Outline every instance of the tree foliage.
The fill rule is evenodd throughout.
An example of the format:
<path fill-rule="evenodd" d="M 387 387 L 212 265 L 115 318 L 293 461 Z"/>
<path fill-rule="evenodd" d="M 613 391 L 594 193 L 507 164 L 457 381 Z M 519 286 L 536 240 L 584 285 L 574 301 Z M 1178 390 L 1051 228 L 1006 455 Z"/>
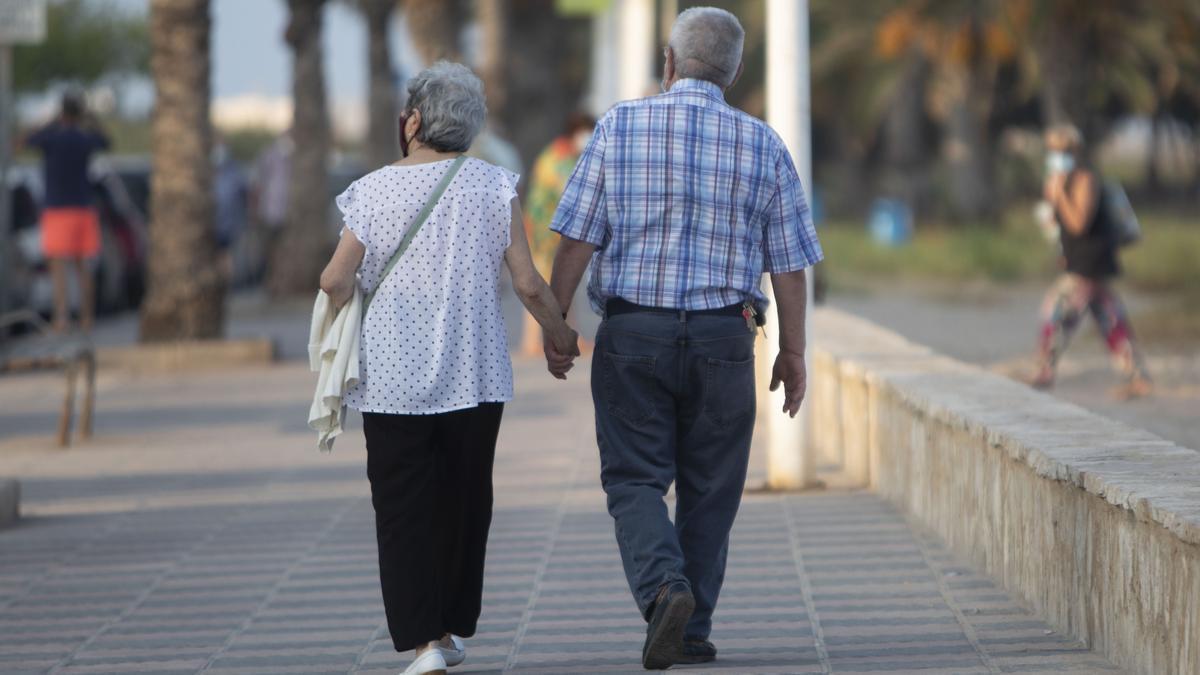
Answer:
<path fill-rule="evenodd" d="M 109 5 L 81 0 L 61 0 L 50 3 L 47 9 L 47 35 L 43 43 L 32 45 L 18 45 L 14 50 L 14 81 L 16 90 L 21 93 L 37 92 L 57 84 L 93 85 L 113 76 L 149 73 L 150 43 L 146 18 L 123 12 Z"/>

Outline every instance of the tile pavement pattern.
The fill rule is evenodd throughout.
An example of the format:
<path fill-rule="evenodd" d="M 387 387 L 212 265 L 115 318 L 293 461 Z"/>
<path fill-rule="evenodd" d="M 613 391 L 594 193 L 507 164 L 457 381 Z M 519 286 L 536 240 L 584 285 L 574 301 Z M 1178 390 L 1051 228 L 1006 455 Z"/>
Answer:
<path fill-rule="evenodd" d="M 57 454 L 18 452 L 0 430 L 0 473 L 19 471 L 27 486 L 29 518 L 0 534 L 0 673 L 396 673 L 408 663 L 388 641 L 378 589 L 373 524 L 357 430 L 349 431 L 331 457 L 317 457 L 306 432 L 284 418 L 293 402 L 303 411 L 305 372 L 289 367 L 175 383 L 126 381 L 101 398 L 99 434 L 120 440 Z M 972 673 L 1112 672 L 1116 669 L 1085 647 L 1053 631 L 988 580 L 955 560 L 933 537 L 910 528 L 893 508 L 866 492 L 829 492 L 793 495 L 748 494 L 734 532 L 726 586 L 714 624 L 720 660 L 694 670 L 735 673 Z M 638 672 L 643 627 L 625 585 L 598 479 L 583 377 L 561 387 L 529 365 L 518 367 L 519 400 L 508 409 L 496 469 L 497 507 L 489 552 L 483 618 L 461 672 Z M 189 412 L 178 423 L 202 421 L 205 403 L 228 402 L 231 377 L 255 400 L 277 391 L 281 400 L 260 400 L 267 421 L 229 430 L 212 423 L 206 435 L 172 434 L 161 420 L 144 438 L 121 409 L 162 402 L 162 390 L 172 389 Z M 209 451 L 217 468 L 200 469 L 180 457 Z M 92 462 L 95 466 L 71 475 L 62 462 Z"/>

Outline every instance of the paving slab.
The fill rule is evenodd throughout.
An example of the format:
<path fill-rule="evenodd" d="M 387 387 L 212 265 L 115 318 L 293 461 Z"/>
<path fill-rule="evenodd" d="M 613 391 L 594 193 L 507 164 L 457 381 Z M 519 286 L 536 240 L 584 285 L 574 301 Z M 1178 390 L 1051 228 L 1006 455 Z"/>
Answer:
<path fill-rule="evenodd" d="M 0 673 L 397 673 L 409 657 L 393 652 L 384 624 L 362 438 L 356 419 L 330 455 L 320 455 L 304 421 L 313 382 L 301 363 L 285 363 L 223 372 L 159 374 L 109 373 L 102 376 L 94 442 L 61 451 L 37 439 L 44 410 L 59 395 L 52 379 L 0 379 L 0 475 L 16 476 L 23 484 L 22 519 L 0 533 Z M 686 669 L 718 673 L 888 673 L 1115 672 L 1114 667 L 1085 646 L 1054 632 L 993 583 L 950 555 L 936 537 L 910 527 L 901 513 L 868 492 L 829 491 L 793 494 L 748 493 L 734 530 L 725 590 L 715 618 L 713 639 L 722 654 L 716 663 Z M 584 362 L 566 384 L 552 380 L 536 362 L 517 362 L 518 399 L 507 407 L 496 463 L 496 502 L 479 635 L 469 641 L 470 659 L 455 672 L 638 672 L 643 625 L 626 586 L 601 490 Z M 761 476 L 761 453 L 756 452 L 752 474 Z"/>

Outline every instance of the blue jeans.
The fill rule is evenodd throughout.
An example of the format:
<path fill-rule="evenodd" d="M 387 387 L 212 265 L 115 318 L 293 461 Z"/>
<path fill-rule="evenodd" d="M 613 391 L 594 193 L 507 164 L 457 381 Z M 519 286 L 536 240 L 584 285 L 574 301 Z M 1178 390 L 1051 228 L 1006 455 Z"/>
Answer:
<path fill-rule="evenodd" d="M 601 478 L 628 582 L 643 616 L 648 617 L 660 586 L 673 580 L 689 583 L 696 600 L 696 610 L 686 630 L 687 639 L 707 639 L 711 631 L 711 618 L 723 582 L 729 538 L 744 487 L 755 415 L 754 336 L 741 318 L 722 316 L 686 316 L 664 312 L 621 314 L 604 319 L 597 334 L 591 382 L 601 463 Z M 676 513 L 672 524 L 664 498 L 673 481 L 676 485 Z"/>

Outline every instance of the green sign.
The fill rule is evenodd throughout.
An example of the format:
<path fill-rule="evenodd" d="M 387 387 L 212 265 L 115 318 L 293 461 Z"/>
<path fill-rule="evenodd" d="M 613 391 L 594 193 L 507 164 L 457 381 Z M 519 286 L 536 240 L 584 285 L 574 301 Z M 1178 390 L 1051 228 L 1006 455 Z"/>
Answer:
<path fill-rule="evenodd" d="M 560 15 L 575 16 L 593 16 L 607 11 L 612 4 L 612 0 L 555 0 L 555 6 L 556 10 Z"/>

